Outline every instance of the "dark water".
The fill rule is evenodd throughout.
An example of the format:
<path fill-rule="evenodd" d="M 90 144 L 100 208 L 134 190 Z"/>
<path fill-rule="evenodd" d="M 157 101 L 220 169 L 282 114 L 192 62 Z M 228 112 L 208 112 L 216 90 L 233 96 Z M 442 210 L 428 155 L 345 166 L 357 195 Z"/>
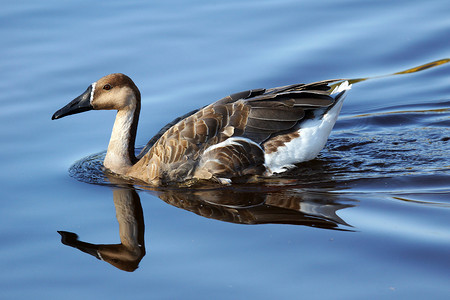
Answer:
<path fill-rule="evenodd" d="M 0 85 L 1 192 L 0 299 L 54 298 L 237 299 L 259 298 L 264 299 L 359 299 L 363 298 L 402 299 L 447 299 L 450 294 L 450 63 L 414 73 L 377 78 L 355 84 L 346 100 L 342 113 L 326 146 L 317 159 L 300 165 L 284 178 L 278 178 L 264 185 L 206 186 L 200 189 L 150 189 L 144 186 L 132 187 L 104 177 L 94 154 L 105 150 L 114 118 L 113 112 L 91 112 L 51 122 L 51 114 L 83 91 L 91 83 L 107 73 L 122 72 L 131 76 L 142 90 L 143 102 L 137 144 L 144 145 L 162 126 L 178 116 L 236 91 L 333 78 L 354 78 L 389 74 L 450 56 L 450 7 L 446 1 L 413 2 L 409 1 L 266 1 L 167 1 L 156 5 L 138 2 L 39 1 L 4 2 L 0 14 L 0 70 L 4 71 Z"/>

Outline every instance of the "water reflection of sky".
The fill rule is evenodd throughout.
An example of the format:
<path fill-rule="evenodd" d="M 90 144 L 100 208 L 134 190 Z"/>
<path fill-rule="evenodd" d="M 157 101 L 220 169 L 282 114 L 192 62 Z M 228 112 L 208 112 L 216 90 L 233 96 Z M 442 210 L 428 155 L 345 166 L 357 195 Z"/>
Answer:
<path fill-rule="evenodd" d="M 114 115 L 109 112 L 88 113 L 56 123 L 50 122 L 51 113 L 81 92 L 93 81 L 106 74 L 119 71 L 130 75 L 142 90 L 143 104 L 137 144 L 142 146 L 161 126 L 178 116 L 236 91 L 341 77 L 362 77 L 390 73 L 446 57 L 450 54 L 448 2 L 435 0 L 426 2 L 296 1 L 166 2 L 162 3 L 65 1 L 28 1 L 4 3 L 0 16 L 0 69 L 4 73 L 0 82 L 0 141 L 1 223 L 0 298 L 21 299 L 39 296 L 65 299 L 90 297 L 187 298 L 292 298 L 301 295 L 307 298 L 360 298 L 369 294 L 379 298 L 416 298 L 423 294 L 435 299 L 445 299 L 448 294 L 448 198 L 448 132 L 449 66 L 445 65 L 424 72 L 363 82 L 357 85 L 346 100 L 339 123 L 320 159 L 305 169 L 318 180 L 317 169 L 341 182 L 357 205 L 339 210 L 337 215 L 356 231 L 349 232 L 280 224 L 246 226 L 205 218 L 189 211 L 177 208 L 146 192 L 140 192 L 145 224 L 146 255 L 135 272 L 126 273 L 61 244 L 57 230 L 76 232 L 81 240 L 96 243 L 119 243 L 118 222 L 110 188 L 79 182 L 68 175 L 68 169 L 76 160 L 106 149 Z M 350 148 L 351 143 L 374 140 L 394 150 L 396 133 L 400 135 L 402 160 L 408 162 L 408 140 L 417 157 L 412 167 L 419 175 L 415 176 L 400 168 L 394 156 L 386 157 L 389 172 L 383 178 L 356 180 L 373 169 L 369 154 L 382 148 L 376 143 Z M 408 111 L 402 120 L 406 126 L 394 126 L 398 121 L 390 115 L 359 117 L 355 115 Z M 339 177 L 342 167 L 355 177 L 348 182 Z"/>

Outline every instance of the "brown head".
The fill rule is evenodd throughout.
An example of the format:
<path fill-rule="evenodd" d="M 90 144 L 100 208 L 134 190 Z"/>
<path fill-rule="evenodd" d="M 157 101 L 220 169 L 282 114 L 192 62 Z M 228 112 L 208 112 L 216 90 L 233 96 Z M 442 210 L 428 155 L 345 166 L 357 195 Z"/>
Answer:
<path fill-rule="evenodd" d="M 58 119 L 68 115 L 74 114 L 94 109 L 97 110 L 116 110 L 131 109 L 139 111 L 140 107 L 140 94 L 139 90 L 131 79 L 126 75 L 119 73 L 115 73 L 103 77 L 89 86 L 86 91 L 68 104 L 56 112 L 52 117 L 52 119 Z"/>

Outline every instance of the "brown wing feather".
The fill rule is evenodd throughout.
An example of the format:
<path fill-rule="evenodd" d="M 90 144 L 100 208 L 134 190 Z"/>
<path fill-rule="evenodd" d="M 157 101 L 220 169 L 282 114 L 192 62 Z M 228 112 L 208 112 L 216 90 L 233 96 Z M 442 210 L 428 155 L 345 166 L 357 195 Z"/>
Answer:
<path fill-rule="evenodd" d="M 143 163 L 150 164 L 152 159 L 160 164 L 151 176 L 165 178 L 169 181 L 181 181 L 194 177 L 195 170 L 206 170 L 214 176 L 219 176 L 229 177 L 238 174 L 262 172 L 263 154 L 261 148 L 256 145 L 261 144 L 281 132 L 285 134 L 303 120 L 308 110 L 319 108 L 325 108 L 333 105 L 334 99 L 328 95 L 330 88 L 328 84 L 339 80 L 328 80 L 309 84 L 299 84 L 269 89 L 263 89 L 251 90 L 233 94 L 186 116 L 175 124 L 171 123 L 162 129 L 155 138 L 150 141 L 154 143 L 150 150 L 142 159 Z M 239 145 L 229 145 L 225 148 L 221 147 L 214 151 L 204 152 L 211 146 L 222 142 L 231 137 L 241 137 L 250 139 L 256 143 L 245 145 L 245 142 L 239 142 Z M 157 142 L 153 140 L 159 136 Z"/>
<path fill-rule="evenodd" d="M 137 156 L 137 159 L 140 160 L 151 148 L 164 133 L 173 126 L 182 120 L 190 116 L 200 110 L 198 109 L 190 112 L 173 120 L 173 121 L 167 124 L 162 128 L 160 130 L 156 135 L 152 137 L 149 141 Z"/>
<path fill-rule="evenodd" d="M 194 174 L 194 177 L 202 179 L 221 178 L 233 178 L 251 175 L 260 175 L 265 171 L 264 160 L 264 152 L 260 146 L 248 140 L 238 138 L 233 140 L 233 142 L 223 146 L 219 145 L 213 149 L 206 151 L 201 158 Z"/>
<path fill-rule="evenodd" d="M 260 144 L 268 140 L 270 137 L 282 132 L 287 133 L 305 118 L 306 111 L 313 109 L 331 107 L 334 103 L 334 99 L 328 95 L 330 88 L 328 84 L 336 80 L 329 80 L 310 84 L 299 84 L 277 88 L 269 89 L 263 94 L 257 95 L 246 100 L 246 104 L 250 107 L 247 122 L 245 126 L 243 136 L 251 139 Z"/>

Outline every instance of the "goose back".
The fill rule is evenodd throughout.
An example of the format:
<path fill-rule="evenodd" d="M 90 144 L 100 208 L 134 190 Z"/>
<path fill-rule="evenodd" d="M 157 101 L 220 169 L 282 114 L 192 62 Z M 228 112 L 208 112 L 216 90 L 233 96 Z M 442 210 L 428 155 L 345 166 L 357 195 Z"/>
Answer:
<path fill-rule="evenodd" d="M 193 111 L 169 123 L 154 136 L 138 156 L 139 161 L 133 166 L 131 176 L 160 184 L 185 181 L 194 178 L 202 179 L 239 177 L 249 175 L 262 175 L 266 170 L 264 154 L 273 152 L 299 135 L 298 130 L 303 121 L 317 117 L 317 111 L 324 115 L 337 101 L 338 97 L 330 97 L 330 84 L 341 80 L 337 79 L 317 82 L 309 84 L 298 84 L 268 89 L 258 89 L 232 94 L 198 110 Z"/>

